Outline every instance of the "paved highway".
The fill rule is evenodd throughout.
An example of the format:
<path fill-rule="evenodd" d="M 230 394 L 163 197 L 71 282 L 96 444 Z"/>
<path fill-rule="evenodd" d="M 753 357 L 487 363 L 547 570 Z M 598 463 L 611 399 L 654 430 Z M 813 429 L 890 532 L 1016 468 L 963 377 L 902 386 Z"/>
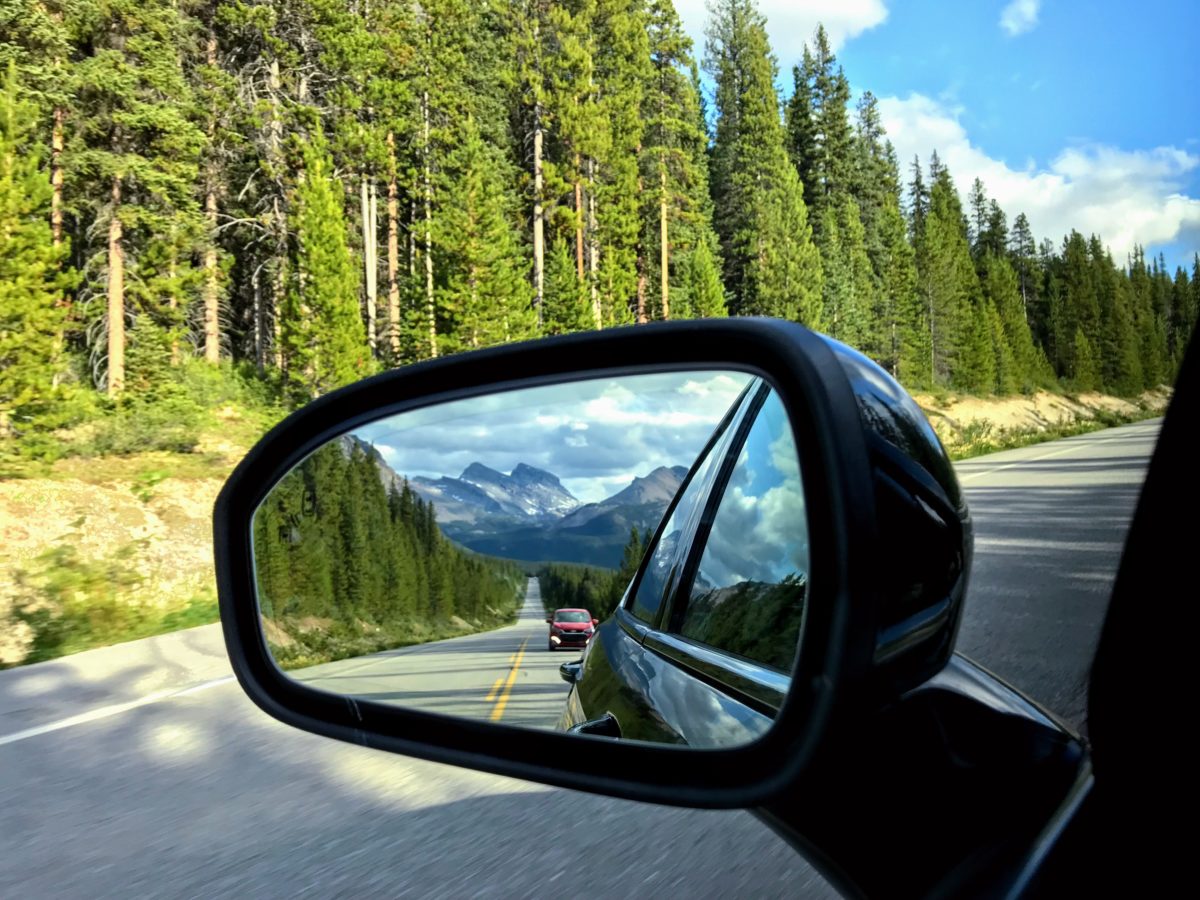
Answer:
<path fill-rule="evenodd" d="M 1162 421 L 1154 420 L 968 460 L 956 465 L 976 526 L 975 557 L 966 610 L 956 647 L 1032 696 L 1076 727 L 1084 728 L 1087 677 L 1128 528 Z"/>
<path fill-rule="evenodd" d="M 489 632 L 328 663 L 289 673 L 300 681 L 328 691 L 449 715 L 540 728 L 555 728 L 569 687 L 558 674 L 559 664 L 579 657 L 579 651 L 550 653 L 547 649 L 547 626 L 537 579 L 528 579 L 524 602 L 515 624 Z"/>
<path fill-rule="evenodd" d="M 525 896 L 553 891 L 643 897 L 667 892 L 699 897 L 834 896 L 828 887 L 787 847 L 747 813 L 675 810 L 579 794 L 388 755 L 309 735 L 276 723 L 254 708 L 231 679 L 217 627 L 208 626 L 0 673 L 0 897 L 414 896 Z M 1082 721 L 1083 686 L 1124 534 L 1157 432 L 1157 423 L 1144 423 L 968 461 L 958 467 L 977 522 L 976 563 L 959 647 L 1074 722 Z M 569 654 L 551 654 L 530 639 L 503 713 L 505 721 L 542 715 L 545 688 Z M 474 681 L 463 685 L 475 691 L 511 671 L 513 651 L 503 646 Z M 515 625 L 541 637 L 545 626 L 538 620 Z M 406 652 L 409 665 L 427 662 L 417 648 Z M 455 668 L 485 651 L 476 645 Z M 371 669 L 343 674 L 372 680 Z"/>

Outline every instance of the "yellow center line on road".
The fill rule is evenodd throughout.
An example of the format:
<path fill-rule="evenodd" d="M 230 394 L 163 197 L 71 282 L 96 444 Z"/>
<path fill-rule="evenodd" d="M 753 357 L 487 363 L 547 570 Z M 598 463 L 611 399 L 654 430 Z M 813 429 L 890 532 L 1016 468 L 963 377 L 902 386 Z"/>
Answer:
<path fill-rule="evenodd" d="M 505 681 L 505 676 L 502 676 L 496 680 L 491 690 L 485 698 L 485 702 L 492 702 L 496 697 L 501 687 Z"/>
<path fill-rule="evenodd" d="M 490 716 L 491 721 L 498 721 L 502 717 L 523 658 L 528 638 L 522 641 L 513 661 L 513 664 L 503 685 Z"/>

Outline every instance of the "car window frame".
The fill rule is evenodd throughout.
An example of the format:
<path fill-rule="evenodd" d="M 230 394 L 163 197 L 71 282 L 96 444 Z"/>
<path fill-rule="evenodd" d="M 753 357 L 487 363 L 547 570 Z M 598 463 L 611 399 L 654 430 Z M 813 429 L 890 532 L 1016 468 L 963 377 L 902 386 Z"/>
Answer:
<path fill-rule="evenodd" d="M 697 473 L 713 452 L 728 453 L 720 447 L 739 427 L 747 412 L 747 405 L 766 382 L 756 375 L 745 387 L 714 429 L 712 434 L 696 458 L 661 518 L 633 577 L 615 611 L 617 621 L 640 640 L 650 631 L 659 629 L 670 606 L 678 580 L 683 571 L 680 564 L 680 553 L 689 551 L 698 521 L 697 512 L 706 509 L 716 475 L 724 469 L 724 457 L 719 461 L 708 474 L 705 481 L 697 486 L 700 493 L 696 508 L 681 530 L 682 537 L 672 558 L 668 577 L 663 590 L 663 598 L 652 620 L 648 622 L 635 614 L 632 609 L 646 570 L 677 507 L 695 480 Z"/>
<path fill-rule="evenodd" d="M 759 389 L 750 397 L 720 466 L 714 472 L 702 511 L 691 534 L 684 563 L 674 583 L 656 627 L 643 635 L 643 645 L 678 666 L 685 668 L 694 676 L 759 712 L 774 717 L 783 704 L 791 684 L 791 674 L 725 649 L 684 636 L 679 629 L 688 604 L 688 595 L 710 534 L 712 526 L 743 448 L 773 387 L 763 379 Z"/>
<path fill-rule="evenodd" d="M 733 441 L 727 449 L 726 456 L 712 485 L 691 540 L 675 591 L 670 598 L 669 616 L 665 620 L 664 630 L 680 638 L 739 659 L 743 658 L 708 644 L 685 637 L 681 632 L 682 620 L 688 606 L 690 588 L 693 583 L 717 513 L 727 490 L 741 452 L 772 389 L 765 382 L 752 399 Z M 757 665 L 756 661 L 746 660 Z"/>

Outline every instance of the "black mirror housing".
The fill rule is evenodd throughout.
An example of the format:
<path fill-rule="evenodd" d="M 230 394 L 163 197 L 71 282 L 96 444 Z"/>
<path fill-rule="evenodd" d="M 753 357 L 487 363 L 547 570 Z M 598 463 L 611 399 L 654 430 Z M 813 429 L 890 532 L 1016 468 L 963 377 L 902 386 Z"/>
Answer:
<path fill-rule="evenodd" d="M 563 681 L 569 684 L 574 684 L 577 679 L 581 665 L 579 661 L 562 663 L 559 668 L 559 674 Z"/>
<path fill-rule="evenodd" d="M 661 323 L 565 336 L 436 359 L 380 374 L 321 397 L 275 426 L 248 454 L 221 490 L 214 511 L 214 546 L 221 617 L 227 647 L 238 681 L 257 705 L 275 718 L 308 731 L 370 747 L 564 787 L 665 804 L 710 808 L 759 807 L 798 781 L 815 752 L 835 711 L 862 703 L 878 704 L 938 670 L 947 660 L 957 626 L 961 589 L 936 611 L 904 610 L 913 632 L 897 634 L 892 600 L 878 571 L 888 536 L 880 534 L 871 430 L 864 422 L 843 347 L 798 325 L 773 319 L 738 318 Z M 569 735 L 458 719 L 329 694 L 287 679 L 271 660 L 257 607 L 251 532 L 253 512 L 278 479 L 325 441 L 382 416 L 489 393 L 605 376 L 697 369 L 736 370 L 760 376 L 773 386 L 786 409 L 802 459 L 812 567 L 806 619 L 790 689 L 765 736 L 737 749 L 700 750 L 616 740 L 585 740 Z M 880 655 L 881 634 L 889 627 L 886 657 Z"/>

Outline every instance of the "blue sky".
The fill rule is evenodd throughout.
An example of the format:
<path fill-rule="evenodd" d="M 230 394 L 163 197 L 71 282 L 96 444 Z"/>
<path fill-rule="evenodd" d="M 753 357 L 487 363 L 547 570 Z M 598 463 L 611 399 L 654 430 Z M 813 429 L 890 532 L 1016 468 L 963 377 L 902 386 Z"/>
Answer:
<path fill-rule="evenodd" d="M 690 467 L 714 429 L 750 378 L 738 372 L 705 371 L 622 376 L 512 391 L 438 405 L 381 419 L 353 432 L 376 447 L 394 470 L 406 476 L 457 477 L 470 464 L 477 461 L 506 474 L 521 462 L 553 473 L 580 502 L 597 502 L 628 486 L 635 476 L 645 476 L 660 465 Z"/>
<path fill-rule="evenodd" d="M 1120 262 L 1135 241 L 1164 252 L 1170 266 L 1187 263 L 1200 247 L 1200 63 L 1189 46 L 1200 32 L 1199 0 L 1148 0 L 1142 3 L 981 0 L 951 3 L 928 0 L 759 0 L 785 82 L 818 20 L 825 24 L 854 91 L 870 90 L 880 98 L 886 127 L 905 165 L 916 152 L 925 160 L 936 147 L 964 193 L 977 174 L 1012 218 L 1025 210 L 1037 236 L 1059 241 L 1068 228 L 1100 232 Z M 704 0 L 675 0 L 692 38 L 702 42 Z"/>

